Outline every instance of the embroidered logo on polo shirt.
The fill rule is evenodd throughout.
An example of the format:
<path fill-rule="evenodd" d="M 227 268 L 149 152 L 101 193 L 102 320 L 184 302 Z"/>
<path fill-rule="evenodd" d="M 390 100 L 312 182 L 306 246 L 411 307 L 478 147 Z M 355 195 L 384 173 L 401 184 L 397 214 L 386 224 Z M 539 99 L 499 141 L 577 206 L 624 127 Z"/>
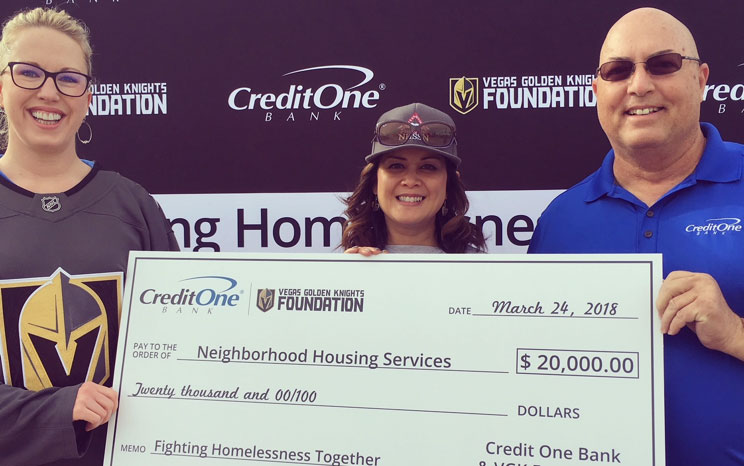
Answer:
<path fill-rule="evenodd" d="M 59 211 L 61 208 L 61 204 L 59 198 L 56 196 L 46 196 L 41 198 L 42 209 L 47 212 L 53 213 Z"/>
<path fill-rule="evenodd" d="M 695 233 L 697 236 L 702 235 L 724 235 L 728 233 L 741 232 L 744 227 L 740 218 L 715 218 L 711 219 L 707 219 L 703 225 L 690 224 L 685 229 L 686 232 Z"/>

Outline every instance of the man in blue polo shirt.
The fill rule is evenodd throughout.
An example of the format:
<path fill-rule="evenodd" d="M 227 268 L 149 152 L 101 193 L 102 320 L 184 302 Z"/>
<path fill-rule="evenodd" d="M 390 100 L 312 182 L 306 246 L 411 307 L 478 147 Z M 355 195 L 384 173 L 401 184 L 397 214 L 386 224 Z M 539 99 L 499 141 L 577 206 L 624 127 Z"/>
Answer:
<path fill-rule="evenodd" d="M 744 319 L 744 145 L 723 141 L 715 127 L 699 121 L 700 105 L 709 73 L 708 65 L 701 62 L 691 32 L 673 16 L 657 9 L 643 8 L 627 13 L 610 29 L 601 50 L 597 75 L 593 83 L 599 120 L 612 146 L 600 169 L 555 199 L 540 217 L 528 252 L 534 253 L 662 253 L 666 277 L 657 300 L 665 342 L 666 465 L 744 465 Z"/>

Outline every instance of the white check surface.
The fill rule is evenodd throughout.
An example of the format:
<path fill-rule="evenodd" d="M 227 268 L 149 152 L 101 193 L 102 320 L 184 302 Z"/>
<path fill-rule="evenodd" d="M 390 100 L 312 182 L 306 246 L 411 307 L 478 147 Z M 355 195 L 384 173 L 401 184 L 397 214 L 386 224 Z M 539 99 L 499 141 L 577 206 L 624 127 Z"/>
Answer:
<path fill-rule="evenodd" d="M 636 464 L 664 465 L 663 360 L 660 334 L 653 302 L 661 282 L 660 255 L 610 255 L 600 256 L 386 255 L 370 258 L 339 254 L 305 255 L 162 253 L 133 253 L 129 264 L 114 380 L 121 404 L 109 425 L 105 465 L 302 464 L 310 465 L 445 466 Z"/>

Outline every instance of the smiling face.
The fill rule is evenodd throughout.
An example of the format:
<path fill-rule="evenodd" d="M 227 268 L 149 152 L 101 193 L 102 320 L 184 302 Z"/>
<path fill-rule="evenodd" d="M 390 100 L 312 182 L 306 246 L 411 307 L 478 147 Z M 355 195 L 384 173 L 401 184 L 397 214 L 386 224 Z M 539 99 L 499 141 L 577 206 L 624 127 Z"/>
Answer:
<path fill-rule="evenodd" d="M 426 238 L 425 243 L 429 245 L 436 245 L 435 228 L 436 217 L 446 198 L 447 176 L 447 167 L 443 157 L 426 150 L 417 148 L 405 148 L 386 155 L 381 160 L 377 173 L 377 184 L 374 192 L 377 196 L 380 207 L 384 213 L 390 244 L 396 244 L 396 238 L 407 237 Z"/>
<path fill-rule="evenodd" d="M 38 153 L 58 153 L 69 151 L 74 153 L 75 141 L 75 134 L 86 114 L 91 97 L 89 92 L 80 97 L 69 97 L 62 94 L 57 90 L 53 79 L 47 79 L 41 88 L 33 90 L 23 89 L 13 83 L 9 67 L 0 77 L 0 104 L 4 107 L 8 124 L 8 151 L 32 151 Z M 9 61 L 31 63 L 53 73 L 64 70 L 88 74 L 88 70 L 83 50 L 77 42 L 66 34 L 50 28 L 42 27 L 28 27 L 18 32 L 11 45 Z"/>
<path fill-rule="evenodd" d="M 631 153 L 635 150 L 684 147 L 699 131 L 700 105 L 708 75 L 708 66 L 691 60 L 683 60 L 681 70 L 665 75 L 650 75 L 642 63 L 651 57 L 665 53 L 674 52 L 686 56 L 699 57 L 690 31 L 672 16 L 659 10 L 644 8 L 629 13 L 619 20 L 608 33 L 600 54 L 600 64 L 615 60 L 629 60 L 636 63 L 634 74 L 624 80 L 610 82 L 598 77 L 593 81 L 593 88 L 597 96 L 598 117 L 601 125 L 616 152 Z"/>

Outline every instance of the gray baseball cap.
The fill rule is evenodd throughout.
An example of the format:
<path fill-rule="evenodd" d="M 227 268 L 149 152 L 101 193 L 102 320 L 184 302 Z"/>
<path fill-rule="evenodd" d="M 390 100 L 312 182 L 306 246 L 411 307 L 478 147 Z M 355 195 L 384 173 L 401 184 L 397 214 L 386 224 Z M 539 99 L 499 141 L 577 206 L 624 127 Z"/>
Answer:
<path fill-rule="evenodd" d="M 462 162 L 457 153 L 457 142 L 454 137 L 455 131 L 455 123 L 449 115 L 439 110 L 421 103 L 414 103 L 395 108 L 385 113 L 379 118 L 375 127 L 375 137 L 372 143 L 372 152 L 364 158 L 367 163 L 375 162 L 383 155 L 407 147 L 423 148 L 429 151 L 443 156 L 457 167 Z M 435 147 L 424 142 L 419 132 L 415 131 L 416 127 L 429 123 L 443 123 L 451 128 L 453 136 L 450 144 L 443 147 Z M 384 145 L 378 139 L 378 131 L 383 124 L 396 122 L 410 124 L 414 130 L 406 142 L 400 145 Z"/>

